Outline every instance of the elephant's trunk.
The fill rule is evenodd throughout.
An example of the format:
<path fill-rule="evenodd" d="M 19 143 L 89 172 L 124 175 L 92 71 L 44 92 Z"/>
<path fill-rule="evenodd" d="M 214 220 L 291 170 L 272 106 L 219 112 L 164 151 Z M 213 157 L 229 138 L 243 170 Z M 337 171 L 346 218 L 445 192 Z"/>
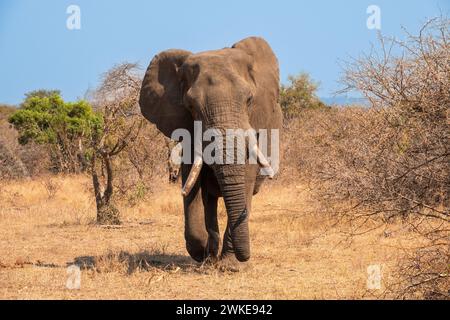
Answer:
<path fill-rule="evenodd" d="M 239 160 L 244 158 L 247 152 L 245 146 L 233 143 L 233 145 L 228 145 L 226 140 L 230 141 L 226 135 L 224 135 L 222 150 L 218 151 L 225 163 L 221 164 L 214 164 L 212 167 L 215 173 L 224 201 L 228 218 L 229 235 L 231 236 L 231 242 L 235 256 L 240 262 L 247 261 L 250 257 L 250 253 L 248 215 L 246 193 L 246 163 L 239 163 Z M 232 141 L 236 137 L 232 136 Z M 238 127 L 235 123 L 234 127 Z"/>
<path fill-rule="evenodd" d="M 248 226 L 248 214 L 246 206 L 245 166 L 241 164 L 226 164 L 214 166 L 214 170 L 220 187 L 227 211 L 228 219 L 228 225 L 231 233 L 232 243 L 236 258 L 241 262 L 246 261 L 250 258 L 249 229 Z"/>

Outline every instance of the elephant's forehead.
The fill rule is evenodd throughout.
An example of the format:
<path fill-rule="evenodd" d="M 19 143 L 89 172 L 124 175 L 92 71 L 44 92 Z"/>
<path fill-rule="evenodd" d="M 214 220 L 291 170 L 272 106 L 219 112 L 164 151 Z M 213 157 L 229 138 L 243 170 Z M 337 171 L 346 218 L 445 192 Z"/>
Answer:
<path fill-rule="evenodd" d="M 206 51 L 190 55 L 185 63 L 189 65 L 196 65 L 202 67 L 212 67 L 220 65 L 224 66 L 232 64 L 235 65 L 245 65 L 248 61 L 249 57 L 245 53 L 240 50 L 229 48 L 223 48 L 225 49 Z"/>

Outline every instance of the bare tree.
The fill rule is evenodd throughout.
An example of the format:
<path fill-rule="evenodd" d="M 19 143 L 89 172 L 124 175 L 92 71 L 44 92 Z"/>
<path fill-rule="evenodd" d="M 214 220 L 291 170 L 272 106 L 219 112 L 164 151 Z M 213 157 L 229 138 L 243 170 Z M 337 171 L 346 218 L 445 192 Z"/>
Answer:
<path fill-rule="evenodd" d="M 114 173 L 113 164 L 114 158 L 128 149 L 133 147 L 133 143 L 140 137 L 144 119 L 140 115 L 137 102 L 141 83 L 136 64 L 124 63 L 113 68 L 104 75 L 101 84 L 92 95 L 92 102 L 94 109 L 103 115 L 103 126 L 101 134 L 93 137 L 92 141 L 91 172 L 97 208 L 97 222 L 101 224 L 120 224 L 118 208 L 113 204 L 112 198 L 114 193 Z"/>
<path fill-rule="evenodd" d="M 103 76 L 100 86 L 88 96 L 95 110 L 103 115 L 103 129 L 100 135 L 94 137 L 92 141 L 91 171 L 97 208 L 97 222 L 101 224 L 120 224 L 119 213 L 117 204 L 120 200 L 132 205 L 145 198 L 146 194 L 152 190 L 153 186 L 152 182 L 163 175 L 166 170 L 167 150 L 163 135 L 151 124 L 142 117 L 138 103 L 140 89 L 142 80 L 142 76 L 137 65 L 132 63 L 123 63 L 114 67 Z"/>

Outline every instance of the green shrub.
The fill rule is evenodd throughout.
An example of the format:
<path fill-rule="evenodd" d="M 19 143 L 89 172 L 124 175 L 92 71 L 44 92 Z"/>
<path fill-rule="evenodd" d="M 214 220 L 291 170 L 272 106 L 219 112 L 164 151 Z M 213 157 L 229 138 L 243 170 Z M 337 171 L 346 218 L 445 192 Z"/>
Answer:
<path fill-rule="evenodd" d="M 77 172 L 85 168 L 84 160 L 92 137 L 101 133 L 103 120 L 101 115 L 93 111 L 92 107 L 87 102 L 82 100 L 72 103 L 64 102 L 58 91 L 51 91 L 46 94 L 41 90 L 34 94 L 27 94 L 25 101 L 22 103 L 21 108 L 16 111 L 9 117 L 9 121 L 15 128 L 18 132 L 18 140 L 20 144 L 25 145 L 31 142 L 39 144 L 46 144 L 51 146 L 54 167 L 57 171 L 72 172 Z"/>
<path fill-rule="evenodd" d="M 282 85 L 280 89 L 280 104 L 285 119 L 292 119 L 299 116 L 304 109 L 316 109 L 325 107 L 326 105 L 317 97 L 316 92 L 318 87 L 318 83 L 314 82 L 307 73 L 301 73 L 296 76 L 289 76 L 289 85 Z"/>

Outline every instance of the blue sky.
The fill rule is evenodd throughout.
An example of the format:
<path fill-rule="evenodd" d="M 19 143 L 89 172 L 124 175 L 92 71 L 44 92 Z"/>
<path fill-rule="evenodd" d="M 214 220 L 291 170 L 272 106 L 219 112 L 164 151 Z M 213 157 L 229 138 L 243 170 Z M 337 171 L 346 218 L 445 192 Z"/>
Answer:
<path fill-rule="evenodd" d="M 125 61 L 138 62 L 144 69 L 157 52 L 170 48 L 181 48 L 196 52 L 229 46 L 241 39 L 253 35 L 262 36 L 270 43 L 280 62 L 281 80 L 285 82 L 288 75 L 305 71 L 321 83 L 319 95 L 324 97 L 332 95 L 339 87 L 338 81 L 341 70 L 338 61 L 369 50 L 371 43 L 376 43 L 377 31 L 366 28 L 367 15 L 366 10 L 369 5 L 378 5 L 381 11 L 381 32 L 387 35 L 402 36 L 402 25 L 414 33 L 426 19 L 441 14 L 448 15 L 450 11 L 450 0 L 398 0 L 394 1 L 364 0 L 329 1 L 239 0 L 215 1 L 211 0 L 173 1 L 130 0 L 126 1 L 96 0 L 0 0 L 0 103 L 19 104 L 26 92 L 41 88 L 61 90 L 65 99 L 72 100 L 83 97 L 87 89 L 95 87 L 101 74 L 117 63 Z M 81 30 L 66 29 L 67 7 L 73 3 L 81 8 Z"/>

